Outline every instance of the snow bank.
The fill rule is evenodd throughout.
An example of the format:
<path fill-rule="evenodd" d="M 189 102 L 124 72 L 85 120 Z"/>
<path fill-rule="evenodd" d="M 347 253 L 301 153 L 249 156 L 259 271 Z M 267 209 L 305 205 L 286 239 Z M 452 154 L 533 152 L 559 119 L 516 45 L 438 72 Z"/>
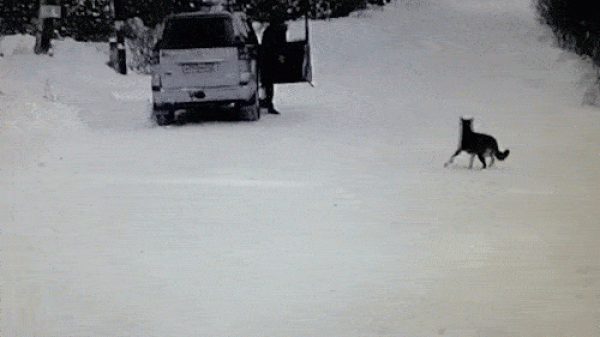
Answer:
<path fill-rule="evenodd" d="M 28 35 L 18 34 L 20 35 L 12 35 L 0 37 L 0 55 L 7 56 L 23 54 L 29 54 L 33 53 L 36 41 L 34 36 Z"/>

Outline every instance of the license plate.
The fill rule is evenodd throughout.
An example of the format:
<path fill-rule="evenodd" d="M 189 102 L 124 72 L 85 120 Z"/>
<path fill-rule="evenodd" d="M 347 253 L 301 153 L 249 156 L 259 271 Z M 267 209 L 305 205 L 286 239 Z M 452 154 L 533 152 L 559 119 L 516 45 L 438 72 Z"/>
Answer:
<path fill-rule="evenodd" d="M 192 63 L 188 64 L 181 64 L 183 74 L 187 74 L 200 73 L 205 73 L 214 72 L 216 68 L 216 63 Z"/>

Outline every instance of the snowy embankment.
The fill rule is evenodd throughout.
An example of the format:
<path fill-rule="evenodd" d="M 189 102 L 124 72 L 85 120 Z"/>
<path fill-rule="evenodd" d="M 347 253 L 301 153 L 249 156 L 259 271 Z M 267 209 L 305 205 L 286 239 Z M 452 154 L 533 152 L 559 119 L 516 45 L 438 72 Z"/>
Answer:
<path fill-rule="evenodd" d="M 599 335 L 600 255 L 598 245 L 600 137 L 598 111 L 581 105 L 587 69 L 585 63 L 553 47 L 548 33 L 536 24 L 532 10 L 518 1 L 398 1 L 381 10 L 366 11 L 349 18 L 311 24 L 316 88 L 305 85 L 279 86 L 276 100 L 281 116 L 265 115 L 257 123 L 195 122 L 161 129 L 150 121 L 149 77 L 133 74 L 122 77 L 104 65 L 107 58 L 95 45 L 58 40 L 53 57 L 11 52 L 0 58 L 0 147 L 2 295 L 0 329 L 5 335 L 142 336 L 528 336 Z M 488 170 L 467 170 L 468 157 L 459 157 L 451 168 L 442 168 L 457 144 L 459 116 L 475 115 L 475 130 L 496 135 L 501 149 L 510 148 L 510 157 Z"/>

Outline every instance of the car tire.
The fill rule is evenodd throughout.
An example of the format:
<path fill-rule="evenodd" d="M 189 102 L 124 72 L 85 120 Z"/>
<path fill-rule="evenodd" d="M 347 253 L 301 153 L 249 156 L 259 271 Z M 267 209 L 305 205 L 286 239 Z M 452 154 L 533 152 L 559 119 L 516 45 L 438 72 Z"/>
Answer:
<path fill-rule="evenodd" d="M 260 113 L 258 97 L 258 93 L 255 93 L 249 101 L 245 102 L 239 104 L 238 109 L 239 114 L 241 120 L 248 121 L 257 121 L 260 117 Z"/>
<path fill-rule="evenodd" d="M 158 108 L 154 107 L 154 112 L 155 118 L 157 125 L 162 126 L 164 126 L 172 124 L 175 120 L 175 113 L 174 111 L 170 109 Z"/>

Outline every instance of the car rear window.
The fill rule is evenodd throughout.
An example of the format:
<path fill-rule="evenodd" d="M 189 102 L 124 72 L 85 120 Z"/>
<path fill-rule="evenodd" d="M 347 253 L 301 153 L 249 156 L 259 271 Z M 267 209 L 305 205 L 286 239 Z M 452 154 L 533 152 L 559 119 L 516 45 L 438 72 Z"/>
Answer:
<path fill-rule="evenodd" d="M 222 47 L 232 46 L 234 43 L 234 34 L 232 20 L 228 17 L 191 17 L 187 18 L 175 18 L 168 20 L 163 35 L 162 49 L 180 49 L 199 48 Z"/>

